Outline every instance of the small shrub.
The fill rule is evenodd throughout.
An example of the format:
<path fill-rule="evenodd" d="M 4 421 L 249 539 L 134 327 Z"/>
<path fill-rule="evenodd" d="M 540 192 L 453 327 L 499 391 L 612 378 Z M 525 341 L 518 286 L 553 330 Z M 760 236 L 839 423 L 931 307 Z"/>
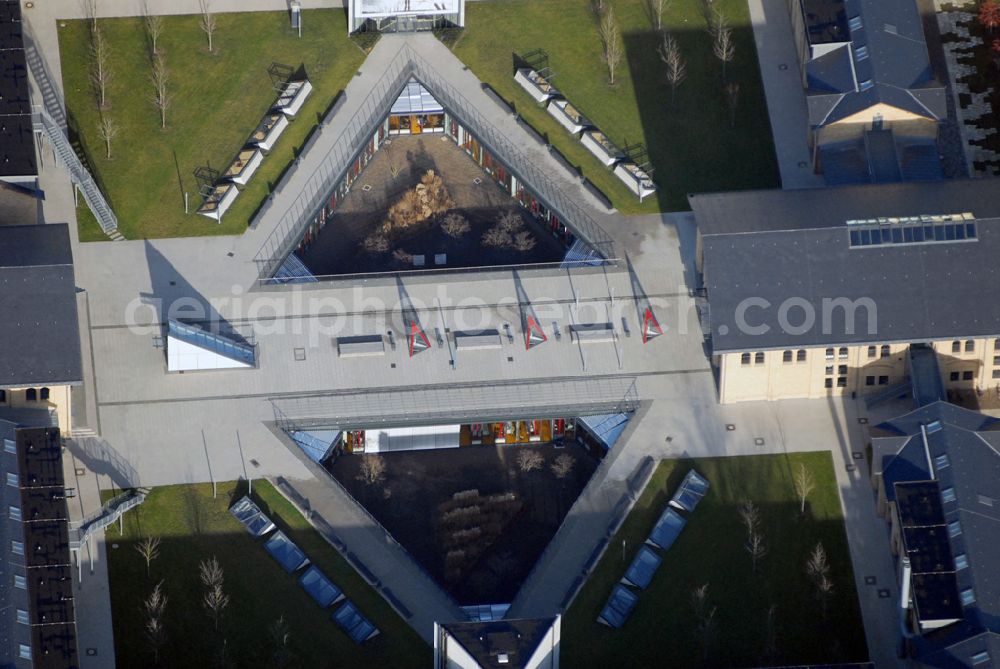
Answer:
<path fill-rule="evenodd" d="M 397 249 L 393 251 L 392 256 L 393 258 L 403 264 L 410 265 L 413 261 L 413 255 L 408 252 L 404 249 Z"/>
<path fill-rule="evenodd" d="M 522 252 L 527 252 L 534 248 L 537 244 L 537 239 L 528 231 L 521 231 L 514 236 L 512 244 L 515 250 Z"/>
<path fill-rule="evenodd" d="M 512 235 L 524 226 L 524 220 L 517 211 L 506 211 L 497 218 L 497 228 Z"/>
<path fill-rule="evenodd" d="M 443 220 L 441 226 L 444 233 L 453 238 L 460 238 L 470 231 L 471 226 L 468 220 L 460 214 L 456 213 L 449 213 Z"/>
<path fill-rule="evenodd" d="M 537 451 L 524 449 L 520 451 L 517 458 L 518 465 L 522 472 L 529 472 L 534 470 L 541 469 L 544 462 L 543 456 Z"/>
<path fill-rule="evenodd" d="M 390 247 L 390 243 L 388 237 L 381 233 L 373 233 L 363 240 L 363 248 L 370 253 L 384 253 L 388 251 Z"/>
<path fill-rule="evenodd" d="M 496 248 L 508 247 L 513 243 L 513 239 L 510 233 L 502 229 L 498 225 L 486 231 L 483 236 L 481 241 L 484 246 Z"/>

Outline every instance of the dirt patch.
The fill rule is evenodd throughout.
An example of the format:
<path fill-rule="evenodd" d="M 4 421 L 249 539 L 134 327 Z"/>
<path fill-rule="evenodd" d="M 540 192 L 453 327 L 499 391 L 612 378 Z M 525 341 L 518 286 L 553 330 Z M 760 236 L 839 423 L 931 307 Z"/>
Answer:
<path fill-rule="evenodd" d="M 413 269 L 412 255 L 424 255 L 427 267 L 435 267 L 435 255 L 446 254 L 446 267 L 455 268 L 562 261 L 566 248 L 499 186 L 452 140 L 439 135 L 395 136 L 377 152 L 312 244 L 298 254 L 306 265 L 317 276 Z M 388 218 L 390 209 L 415 189 L 430 169 L 441 178 L 453 205 L 420 222 L 394 231 L 387 243 L 365 250 L 365 240 L 378 232 Z M 493 246 L 484 243 L 484 238 L 504 214 L 522 219 L 520 244 Z M 456 214 L 468 221 L 468 229 L 459 236 L 445 222 Z"/>
<path fill-rule="evenodd" d="M 462 605 L 510 603 L 597 467 L 598 460 L 577 444 L 560 448 L 550 445 L 480 446 L 381 454 L 386 463 L 385 481 L 372 487 L 357 479 L 362 457 L 342 454 L 328 469 L 350 491 L 445 590 Z M 448 553 L 456 550 L 454 537 L 442 532 L 443 527 L 454 532 L 457 521 L 444 521 L 443 514 L 468 506 L 455 500 L 456 493 L 471 496 L 473 490 L 477 499 L 492 499 L 493 506 L 501 508 L 493 522 L 501 526 L 487 529 L 488 520 L 479 523 L 482 532 L 491 536 L 477 546 L 475 563 L 462 565 L 457 573 L 455 555 L 448 562 Z M 537 452 L 543 459 L 541 466 L 530 472 L 521 471 L 516 454 L 526 450 Z M 568 474 L 559 479 L 551 468 L 563 454 L 573 457 L 573 465 Z"/>

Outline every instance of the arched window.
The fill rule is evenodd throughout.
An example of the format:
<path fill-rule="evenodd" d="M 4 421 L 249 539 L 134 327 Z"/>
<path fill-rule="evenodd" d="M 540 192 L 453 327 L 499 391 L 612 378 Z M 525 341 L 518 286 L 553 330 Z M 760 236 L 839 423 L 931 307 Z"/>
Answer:
<path fill-rule="evenodd" d="M 974 352 L 975 350 L 975 341 L 973 340 L 966 340 L 965 343 L 965 351 L 968 352 Z"/>
<path fill-rule="evenodd" d="M 847 347 L 840 347 L 838 353 L 838 357 L 842 359 L 848 357 L 848 351 Z"/>
<path fill-rule="evenodd" d="M 25 391 L 26 401 L 37 401 L 37 392 L 35 388 L 30 388 Z"/>
<path fill-rule="evenodd" d="M 797 361 L 800 362 L 804 362 L 806 359 L 806 350 L 804 349 L 799 349 L 797 352 Z"/>
<path fill-rule="evenodd" d="M 890 357 L 890 346 L 888 345 L 882 345 L 881 348 L 881 356 L 879 357 L 885 358 Z"/>
<path fill-rule="evenodd" d="M 744 365 L 749 365 L 751 361 L 751 354 L 748 352 L 744 352 L 741 356 L 741 364 Z"/>
<path fill-rule="evenodd" d="M 755 364 L 763 364 L 765 360 L 765 356 L 764 352 L 756 352 L 755 354 L 755 358 L 754 360 Z"/>
<path fill-rule="evenodd" d="M 961 352 L 961 342 L 956 340 L 952 342 L 952 353 L 957 353 Z"/>
<path fill-rule="evenodd" d="M 47 387 L 42 387 L 40 390 L 40 398 L 43 402 L 49 400 L 50 394 L 50 389 Z"/>
<path fill-rule="evenodd" d="M 792 350 L 785 350 L 783 353 L 783 362 L 788 363 L 793 362 L 793 354 Z"/>

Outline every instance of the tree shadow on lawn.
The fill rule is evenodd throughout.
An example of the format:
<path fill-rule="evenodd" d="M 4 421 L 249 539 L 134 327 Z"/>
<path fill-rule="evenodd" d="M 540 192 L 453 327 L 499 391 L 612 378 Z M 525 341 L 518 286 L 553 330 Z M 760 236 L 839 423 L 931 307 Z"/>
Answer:
<path fill-rule="evenodd" d="M 612 589 L 625 572 L 676 486 L 689 467 L 679 463 L 640 522 L 628 524 L 611 540 L 610 547 L 566 615 L 563 628 L 564 662 L 573 667 L 606 667 L 625 656 L 633 666 L 692 667 L 773 666 L 796 664 L 861 661 L 867 659 L 867 649 L 844 527 L 840 520 L 815 520 L 799 516 L 797 503 L 759 501 L 761 532 L 767 552 L 754 573 L 737 504 L 712 500 L 712 491 L 691 516 L 682 534 L 664 557 L 649 588 L 640 592 L 637 606 L 622 628 L 615 630 L 596 622 Z M 814 584 L 806 572 L 805 563 L 816 542 L 823 542 L 835 588 L 826 600 L 826 614 Z M 707 583 L 707 607 L 716 611 L 707 636 L 698 623 L 692 601 L 693 590 Z M 767 611 L 775 606 L 773 633 L 768 629 Z M 623 561 L 621 547 L 624 540 L 627 551 Z"/>
<path fill-rule="evenodd" d="M 687 77 L 673 96 L 666 78 L 666 68 L 657 50 L 663 40 L 663 33 L 654 30 L 629 32 L 623 35 L 625 58 L 633 81 L 638 112 L 649 160 L 654 170 L 653 179 L 659 188 L 656 194 L 661 211 L 689 210 L 686 195 L 690 193 L 776 187 L 780 185 L 766 102 L 758 68 L 753 32 L 750 26 L 734 26 L 732 30 L 736 47 L 734 60 L 726 65 L 726 79 L 722 78 L 722 63 L 713 55 L 711 39 L 703 27 L 698 25 L 687 30 L 670 32 L 678 42 L 686 64 Z M 731 124 L 729 104 L 724 86 L 729 81 L 739 85 L 735 124 Z M 641 138 L 624 138 L 631 143 Z"/>

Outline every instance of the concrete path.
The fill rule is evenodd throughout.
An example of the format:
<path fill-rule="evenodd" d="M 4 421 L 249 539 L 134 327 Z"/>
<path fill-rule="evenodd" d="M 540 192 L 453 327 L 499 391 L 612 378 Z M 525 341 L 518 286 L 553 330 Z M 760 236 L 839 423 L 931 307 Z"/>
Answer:
<path fill-rule="evenodd" d="M 115 665 L 115 651 L 109 585 L 108 581 L 106 532 L 102 530 L 92 535 L 89 545 L 82 548 L 73 564 L 74 598 L 77 626 L 77 643 L 80 669 L 113 669 Z M 101 507 L 100 493 L 97 474 L 89 469 L 73 455 L 73 450 L 71 445 L 68 451 L 64 451 L 64 473 L 67 487 L 76 489 L 76 496 L 68 499 L 70 522 L 77 523 Z M 108 528 L 107 533 L 117 535 L 118 525 Z"/>
<path fill-rule="evenodd" d="M 875 574 L 879 586 L 893 588 L 892 565 L 881 520 L 875 517 L 866 478 L 845 468 L 862 441 L 852 405 L 811 401 L 718 405 L 712 373 L 701 349 L 701 334 L 689 300 L 675 300 L 676 311 L 658 317 L 671 330 L 648 346 L 671 366 L 688 372 L 645 374 L 636 383 L 646 406 L 576 504 L 514 604 L 513 614 L 549 615 L 559 610 L 592 552 L 624 510 L 620 502 L 629 490 L 629 481 L 644 459 L 829 449 L 834 453 L 872 657 L 882 660 L 896 631 L 892 600 L 879 599 L 862 577 Z M 119 425 L 155 433 L 177 425 L 205 426 L 204 457 L 178 458 L 147 448 L 134 458 L 121 458 L 118 449 L 144 447 L 141 439 L 130 444 L 85 439 L 77 455 L 82 463 L 114 480 L 138 483 L 144 478 L 185 483 L 239 475 L 246 470 L 244 457 L 258 462 L 261 474 L 281 474 L 308 508 L 319 531 L 334 534 L 413 616 L 407 620 L 428 640 L 433 619 L 453 620 L 460 616 L 453 604 L 382 530 L 327 480 L 295 457 L 263 424 L 274 417 L 264 400 L 247 398 L 221 413 L 215 400 L 177 405 L 117 406 L 105 410 Z M 805 104 L 790 38 L 790 23 L 781 0 L 749 0 L 784 187 L 822 186 L 822 179 L 811 174 L 806 138 Z M 84 245 L 77 243 L 72 193 L 67 176 L 53 165 L 50 153 L 40 179 L 46 191 L 45 220 L 71 222 L 79 285 L 87 291 L 93 327 L 106 328 L 120 322 L 122 305 L 150 287 L 150 262 L 140 242 Z M 627 252 L 647 293 L 682 295 L 693 284 L 694 229 L 689 214 L 625 218 L 608 212 L 598 217 L 623 254 Z M 441 74 L 562 186 L 587 199 L 579 184 L 482 92 L 475 77 L 429 34 L 384 38 L 352 81 L 334 124 L 341 124 L 363 104 L 364 95 L 404 41 L 441 69 Z M 187 290 L 205 295 L 228 294 L 233 286 L 249 286 L 255 277 L 252 259 L 270 228 L 263 223 L 256 231 L 240 237 L 157 242 L 156 249 L 165 269 L 184 278 L 176 296 Z M 83 15 L 76 0 L 45 2 L 26 12 L 32 38 L 43 55 L 55 90 L 61 92 L 56 18 Z M 81 630 L 81 647 L 109 647 L 110 621 L 98 602 L 92 619 Z M 283 9 L 285 2 L 216 0 L 215 11 Z M 138 1 L 102 0 L 101 15 L 137 14 Z M 196 0 L 177 0 L 165 13 L 197 12 Z M 100 408 L 102 368 L 94 368 L 93 400 Z M 298 171 L 305 180 L 318 156 L 305 155 Z M 291 200 L 302 185 L 290 181 L 286 193 Z M 92 429 L 103 433 L 99 414 Z"/>
<path fill-rule="evenodd" d="M 813 174 L 811 152 L 808 146 L 809 128 L 805 96 L 801 80 L 798 59 L 794 45 L 791 21 L 786 0 L 748 0 L 760 68 L 766 96 L 776 154 L 779 165 L 782 187 L 788 189 L 825 187 L 823 176 Z"/>

